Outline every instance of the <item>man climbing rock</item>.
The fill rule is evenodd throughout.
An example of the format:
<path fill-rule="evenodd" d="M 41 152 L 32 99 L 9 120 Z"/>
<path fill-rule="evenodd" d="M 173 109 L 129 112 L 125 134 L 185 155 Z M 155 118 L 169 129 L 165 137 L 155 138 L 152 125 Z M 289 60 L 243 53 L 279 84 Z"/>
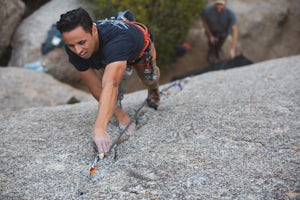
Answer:
<path fill-rule="evenodd" d="M 232 60 L 236 55 L 237 44 L 238 38 L 238 29 L 237 22 L 235 14 L 226 4 L 226 0 L 214 0 L 213 4 L 208 4 L 201 14 L 201 17 L 205 32 L 208 38 L 208 46 L 209 48 L 207 58 L 209 63 L 215 63 L 218 59 L 223 60 L 225 56 L 222 50 L 222 47 L 228 35 L 232 33 L 232 42 L 229 55 Z"/>
<path fill-rule="evenodd" d="M 159 87 L 159 81 L 160 73 L 159 69 L 156 65 L 156 50 L 148 32 L 147 27 L 139 23 L 126 20 L 100 20 L 94 23 L 86 10 L 79 8 L 61 15 L 59 20 L 56 24 L 58 30 L 59 30 L 66 45 L 66 50 L 70 63 L 74 65 L 79 72 L 83 80 L 88 87 L 91 93 L 98 102 L 98 112 L 93 131 L 93 139 L 98 148 L 99 153 L 108 152 L 111 143 L 109 134 L 106 129 L 112 115 L 118 120 L 120 129 L 124 129 L 129 124 L 126 134 L 132 134 L 135 130 L 135 124 L 130 122 L 130 118 L 122 109 L 121 104 L 117 104 L 118 97 L 121 97 L 119 87 L 121 81 L 126 69 L 133 66 L 137 72 L 143 83 L 148 89 L 147 104 L 156 109 L 160 102 Z M 104 70 L 102 77 L 98 77 L 97 72 L 100 68 Z"/>

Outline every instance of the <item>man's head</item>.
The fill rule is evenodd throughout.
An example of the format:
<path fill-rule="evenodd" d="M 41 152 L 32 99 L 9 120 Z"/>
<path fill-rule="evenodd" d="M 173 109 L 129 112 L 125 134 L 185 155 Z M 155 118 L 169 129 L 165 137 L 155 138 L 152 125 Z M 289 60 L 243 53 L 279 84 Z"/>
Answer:
<path fill-rule="evenodd" d="M 226 5 L 226 0 L 214 0 L 214 3 L 216 11 L 219 13 L 223 12 L 224 9 Z"/>
<path fill-rule="evenodd" d="M 97 29 L 87 11 L 81 8 L 77 8 L 79 9 L 72 10 L 60 16 L 60 20 L 56 24 L 57 29 L 59 30 L 68 48 L 73 52 L 81 57 L 85 59 L 89 58 L 98 47 L 99 43 L 98 42 L 98 34 Z"/>

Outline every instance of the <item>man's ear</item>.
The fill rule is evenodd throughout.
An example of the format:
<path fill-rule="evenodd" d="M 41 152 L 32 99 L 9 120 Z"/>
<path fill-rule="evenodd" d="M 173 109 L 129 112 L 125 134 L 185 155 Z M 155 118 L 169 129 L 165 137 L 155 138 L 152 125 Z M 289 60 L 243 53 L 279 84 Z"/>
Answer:
<path fill-rule="evenodd" d="M 97 27 L 95 23 L 93 23 L 92 28 L 92 33 L 93 35 L 98 34 L 98 32 Z"/>

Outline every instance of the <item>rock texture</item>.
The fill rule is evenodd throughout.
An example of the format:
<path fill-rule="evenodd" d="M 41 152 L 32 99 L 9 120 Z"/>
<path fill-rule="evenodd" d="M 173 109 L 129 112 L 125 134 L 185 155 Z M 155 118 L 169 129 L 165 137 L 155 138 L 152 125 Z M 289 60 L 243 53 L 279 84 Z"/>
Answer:
<path fill-rule="evenodd" d="M 0 25 L 0 31 L 1 29 L 0 36 L 1 34 L 0 41 L 0 58 L 2 57 L 5 52 L 7 47 L 10 45 L 12 36 L 15 30 L 15 29 L 19 24 L 23 15 L 25 12 L 25 4 L 20 0 L 1 0 L 0 3 L 0 20 L 1 18 Z"/>
<path fill-rule="evenodd" d="M 19 110 L 27 108 L 53 106 L 67 104 L 69 100 L 73 97 L 80 101 L 88 101 L 92 100 L 91 95 L 87 93 L 80 90 L 75 89 L 68 85 L 60 82 L 56 80 L 51 76 L 47 74 L 42 73 L 20 68 L 14 67 L 7 67 L 5 68 L 0 68 L 0 109 L 2 112 L 6 111 L 15 110 Z"/>
<path fill-rule="evenodd" d="M 300 21 L 298 20 L 300 17 L 300 0 L 280 0 L 275 2 L 271 0 L 264 1 L 256 0 L 252 1 L 246 0 L 248 1 L 231 0 L 230 4 L 237 14 L 240 37 L 240 49 L 246 55 L 255 62 L 292 55 L 296 55 L 300 53 L 300 45 L 294 45 L 296 44 L 300 44 Z"/>
<path fill-rule="evenodd" d="M 300 41 L 300 21 L 298 20 L 300 17 L 300 0 L 280 0 L 275 2 L 272 0 L 267 0 L 263 1 L 259 0 L 228 0 L 228 4 L 235 12 L 237 16 L 239 31 L 239 39 L 238 52 L 243 54 L 249 59 L 254 62 L 259 62 L 271 59 L 300 54 Z M 172 74 L 170 73 L 162 78 L 170 80 L 172 76 L 181 74 L 187 71 L 206 67 L 208 64 L 206 60 L 207 46 L 207 41 L 202 24 L 199 19 L 191 28 L 188 35 L 187 40 L 193 47 L 192 51 L 188 52 L 183 58 L 178 59 L 172 68 Z M 231 38 L 230 36 L 224 45 L 225 53 L 228 55 L 231 42 Z"/>
<path fill-rule="evenodd" d="M 79 75 L 75 69 L 68 61 L 68 59 L 63 49 L 62 48 L 58 48 L 49 53 L 45 55 L 41 55 L 41 47 L 42 43 L 46 40 L 48 31 L 51 27 L 51 25 L 57 22 L 61 14 L 69 10 L 77 8 L 81 6 L 84 7 L 84 3 L 82 3 L 76 0 L 60 1 L 62 0 L 52 0 L 44 5 L 39 9 L 25 19 L 17 29 L 14 35 L 12 43 L 13 48 L 12 55 L 10 61 L 8 65 L 21 67 L 28 63 L 36 61 L 44 61 L 47 72 L 57 79 L 64 82 L 69 83 L 76 84 L 81 82 Z"/>
<path fill-rule="evenodd" d="M 85 102 L 73 105 L 34 109 L 16 112 L 0 112 L 1 149 L 0 154 L 1 163 L 0 168 L 0 190 L 2 199 L 287 199 L 300 199 L 300 139 L 299 135 L 300 95 L 300 55 L 261 63 L 246 67 L 223 71 L 212 72 L 184 80 L 183 91 L 176 91 L 176 86 L 169 90 L 171 96 L 162 98 L 162 103 L 158 112 L 144 107 L 139 116 L 138 132 L 124 142 L 101 162 L 99 169 L 93 177 L 89 178 L 89 169 L 94 157 L 94 153 L 91 132 L 97 109 L 95 101 Z M 123 105 L 132 117 L 147 95 L 145 90 L 126 95 Z M 112 138 L 116 138 L 119 132 L 113 119 L 108 128 Z"/>

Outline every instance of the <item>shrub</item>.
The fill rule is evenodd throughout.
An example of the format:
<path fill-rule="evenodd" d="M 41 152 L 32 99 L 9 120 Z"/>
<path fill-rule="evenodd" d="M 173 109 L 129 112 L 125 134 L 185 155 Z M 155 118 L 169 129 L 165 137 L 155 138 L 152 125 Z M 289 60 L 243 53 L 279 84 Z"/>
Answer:
<path fill-rule="evenodd" d="M 142 0 L 144 1 L 136 0 L 88 0 L 93 6 L 93 15 L 98 19 L 103 19 L 108 18 L 118 12 L 128 9 L 133 12 L 137 21 L 145 24 L 153 34 L 157 51 L 158 51 L 158 62 L 160 67 L 163 71 L 167 71 L 168 69 L 161 67 L 171 63 L 174 59 L 177 46 L 182 43 L 187 35 L 188 31 L 194 20 L 198 18 L 201 10 L 206 2 L 205 0 Z"/>

